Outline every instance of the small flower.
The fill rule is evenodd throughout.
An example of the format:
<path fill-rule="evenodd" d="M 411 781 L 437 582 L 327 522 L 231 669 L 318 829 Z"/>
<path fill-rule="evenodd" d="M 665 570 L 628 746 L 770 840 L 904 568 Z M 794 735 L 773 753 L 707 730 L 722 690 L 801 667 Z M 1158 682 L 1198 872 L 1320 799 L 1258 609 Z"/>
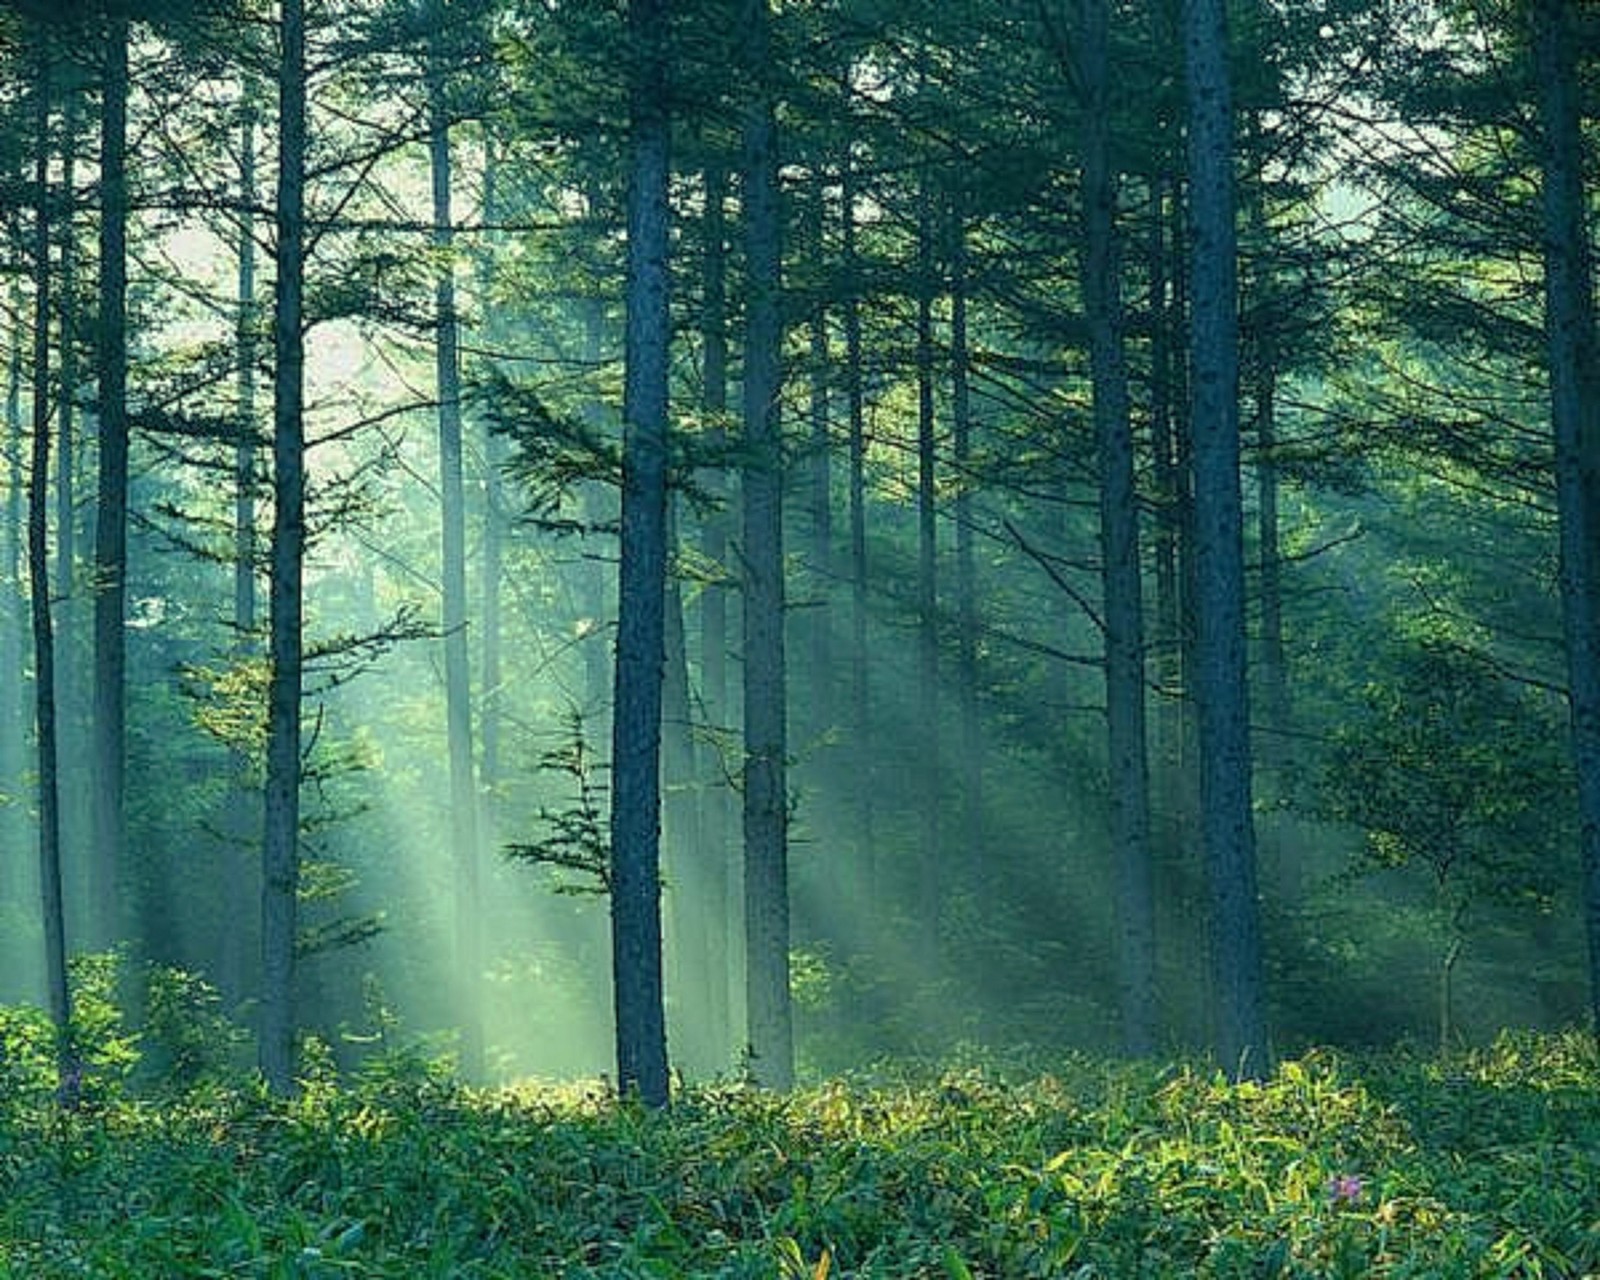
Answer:
<path fill-rule="evenodd" d="M 1359 1200 L 1363 1191 L 1362 1179 L 1358 1175 L 1348 1174 L 1339 1174 L 1330 1179 L 1328 1189 L 1329 1199 L 1336 1204 L 1350 1204 Z"/>

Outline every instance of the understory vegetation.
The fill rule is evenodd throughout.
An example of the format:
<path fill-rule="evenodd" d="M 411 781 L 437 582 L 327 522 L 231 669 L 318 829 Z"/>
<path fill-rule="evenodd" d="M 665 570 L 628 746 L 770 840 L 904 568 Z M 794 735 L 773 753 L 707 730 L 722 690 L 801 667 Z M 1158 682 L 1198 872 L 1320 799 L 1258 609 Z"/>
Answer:
<path fill-rule="evenodd" d="M 57 1106 L 47 1052 L 26 1014 L 7 1015 L 0 1050 L 0 1277 L 331 1276 L 908 1277 L 1582 1277 L 1600 1269 L 1600 1064 L 1588 1035 L 1503 1035 L 1492 1046 L 1442 1059 L 1405 1051 L 1361 1056 L 1319 1051 L 1283 1063 L 1266 1083 L 1233 1083 L 1200 1064 L 1121 1064 L 1080 1056 L 886 1067 L 776 1095 L 733 1082 L 682 1088 L 668 1113 L 618 1102 L 604 1083 L 464 1088 L 442 1062 L 397 1048 L 344 1075 L 318 1052 L 294 1099 L 276 1099 L 246 1078 L 203 1072 L 183 1083 L 128 1088 L 138 1049 L 101 1058 L 77 1111 Z"/>

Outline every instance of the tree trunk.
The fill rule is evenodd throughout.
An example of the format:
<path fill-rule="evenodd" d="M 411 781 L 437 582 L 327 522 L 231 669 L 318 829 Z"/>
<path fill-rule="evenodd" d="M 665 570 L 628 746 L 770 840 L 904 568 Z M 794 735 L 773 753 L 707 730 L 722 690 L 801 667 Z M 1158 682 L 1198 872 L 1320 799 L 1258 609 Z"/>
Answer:
<path fill-rule="evenodd" d="M 618 1088 L 625 1095 L 635 1094 L 647 1106 L 664 1107 L 670 1099 L 663 1005 L 659 863 L 662 700 L 666 556 L 669 303 L 669 133 L 665 54 L 667 10 L 664 0 L 630 0 L 629 17 L 635 63 L 630 104 L 632 170 L 628 196 L 628 263 L 619 616 L 613 716 L 612 863 L 611 901 Z"/>
<path fill-rule="evenodd" d="M 770 86 L 771 64 L 768 0 L 745 0 L 746 70 L 755 86 L 743 123 L 745 248 L 748 274 L 744 393 L 745 464 L 743 469 L 744 661 L 744 824 L 748 1052 L 752 1076 L 763 1086 L 782 1090 L 793 1083 L 793 1035 L 789 980 L 789 932 L 781 430 L 781 220 L 776 119 Z"/>
<path fill-rule="evenodd" d="M 708 914 L 707 998 L 719 1067 L 726 1068 L 734 1045 L 732 991 L 737 989 L 734 944 L 742 914 L 738 878 L 732 859 L 730 793 L 721 776 L 728 771 L 718 758 L 718 776 L 707 781 L 700 791 L 708 902 L 721 905 Z M 717 461 L 703 481 L 716 498 L 726 498 L 725 469 L 720 457 L 726 445 L 728 362 L 726 275 L 726 228 L 727 172 L 718 163 L 705 169 L 704 267 L 702 325 L 704 356 L 702 404 L 708 425 L 706 446 Z M 705 583 L 700 594 L 700 648 L 702 716 L 709 725 L 730 729 L 727 663 L 728 647 L 728 532 L 727 517 L 720 507 L 707 513 L 701 529 L 701 551 L 716 580 Z"/>
<path fill-rule="evenodd" d="M 1138 501 L 1123 326 L 1120 255 L 1116 227 L 1118 184 L 1111 166 L 1109 31 L 1108 0 L 1085 0 L 1083 65 L 1088 111 L 1083 160 L 1084 294 L 1089 333 L 1093 410 L 1100 467 L 1100 511 L 1111 844 L 1115 865 L 1119 1006 L 1124 1050 L 1131 1056 L 1149 1056 L 1156 1045 L 1154 892 L 1151 860 L 1144 682 L 1144 637 Z"/>
<path fill-rule="evenodd" d="M 467 1079 L 481 1079 L 484 1069 L 480 873 L 477 794 L 472 741 L 459 337 L 453 255 L 452 178 L 443 27 L 447 17 L 443 0 L 435 4 L 427 58 L 433 245 L 439 261 L 435 283 L 435 362 L 440 470 L 442 615 L 448 769 L 450 782 L 450 827 L 455 875 L 454 912 L 454 973 L 461 1037 L 460 1066 Z"/>
<path fill-rule="evenodd" d="M 4 595 L 0 604 L 0 670 L 6 672 L 0 736 L 0 860 L 0 903 L 21 906 L 26 893 L 22 856 L 28 829 L 25 790 L 25 725 L 27 717 L 27 678 L 22 646 L 28 627 L 28 603 L 22 590 L 24 501 L 22 412 L 23 296 L 20 283 L 14 283 L 10 301 L 10 348 L 7 363 L 5 456 L 7 475 L 5 501 L 4 555 Z M 9 1002 L 23 998 L 23 989 L 14 984 L 5 987 L 0 999 Z"/>
<path fill-rule="evenodd" d="M 1579 89 L 1570 9 L 1564 0 L 1536 0 L 1533 9 L 1535 55 L 1543 135 L 1545 303 L 1561 559 L 1560 585 L 1567 656 L 1571 734 L 1579 804 L 1583 911 L 1588 937 L 1590 993 L 1595 1035 L 1600 1042 L 1600 573 L 1595 540 L 1600 534 L 1600 377 L 1592 259 L 1587 222 Z"/>
<path fill-rule="evenodd" d="M 809 556 L 814 597 L 808 610 L 809 660 L 808 697 L 811 739 L 823 740 L 833 723 L 834 669 L 830 599 L 833 579 L 831 477 L 831 440 L 828 321 L 826 307 L 819 302 L 810 318 L 808 388 L 810 437 L 808 446 Z M 825 235 L 824 192 L 819 178 L 814 202 L 815 220 L 813 231 L 817 253 L 822 255 Z"/>
<path fill-rule="evenodd" d="M 493 849 L 498 825 L 497 801 L 501 779 L 502 675 L 501 651 L 502 643 L 501 594 L 504 576 L 504 551 L 507 517 L 502 471 L 505 444 L 497 432 L 485 428 L 483 439 L 484 463 L 483 556 L 481 570 L 481 636 L 480 785 L 483 797 L 484 830 L 480 842 Z M 490 251 L 483 255 L 482 305 L 486 343 L 492 353 L 498 353 L 505 332 L 499 308 L 493 299 L 493 238 Z M 486 137 L 483 182 L 483 218 L 493 228 L 504 220 L 499 195 L 499 161 L 493 137 Z"/>
<path fill-rule="evenodd" d="M 234 650 L 240 661 L 257 656 L 257 579 L 256 486 L 258 421 L 256 399 L 257 327 L 255 219 L 253 209 L 257 196 L 256 124 L 257 114 L 254 84 L 245 78 L 239 140 L 241 201 L 237 270 L 235 378 L 237 420 L 233 464 L 234 507 L 233 590 Z M 234 785 L 222 826 L 231 840 L 220 869 L 224 878 L 218 889 L 219 900 L 228 904 L 221 934 L 220 978 L 224 991 L 241 1000 L 255 988 L 256 976 L 247 948 L 248 933 L 240 926 L 260 892 L 255 846 L 260 827 L 259 792 L 247 745 L 239 742 L 233 752 Z"/>
<path fill-rule="evenodd" d="M 1238 403 L 1237 249 L 1232 171 L 1234 142 L 1226 15 L 1224 0 L 1184 0 L 1182 11 L 1188 117 L 1188 168 L 1191 197 L 1191 354 L 1193 410 L 1196 613 L 1195 692 L 1199 706 L 1201 829 L 1210 879 L 1217 1049 L 1223 1068 L 1237 1076 L 1260 1076 L 1268 1067 L 1254 837 L 1251 810 L 1251 769 L 1245 651 L 1244 587 Z"/>
<path fill-rule="evenodd" d="M 129 19 L 113 8 L 106 21 L 101 113 L 98 368 L 99 450 L 95 549 L 94 650 L 94 859 L 93 894 L 96 944 L 107 944 L 119 937 L 119 914 L 131 911 L 134 879 L 126 860 L 125 772 L 127 507 L 129 442 L 127 412 L 127 213 L 126 153 Z"/>
<path fill-rule="evenodd" d="M 50 431 L 51 255 L 50 118 L 53 72 L 48 35 L 42 35 L 34 105 L 35 193 L 33 391 L 32 441 L 28 512 L 28 558 L 35 671 L 35 709 L 40 880 L 48 1009 L 55 1028 L 60 1099 L 66 1106 L 76 1105 L 78 1076 L 72 1036 L 61 862 L 54 656 L 48 554 Z"/>
<path fill-rule="evenodd" d="M 957 648 L 957 683 L 960 701 L 960 764 L 957 771 L 961 785 L 960 856 L 965 889 L 979 895 L 988 869 L 982 824 L 984 797 L 984 752 L 979 702 L 977 585 L 973 491 L 972 418 L 968 324 L 969 260 L 965 219 L 958 211 L 952 225 L 951 329 L 952 449 L 958 485 L 955 500 Z"/>
<path fill-rule="evenodd" d="M 917 731 L 914 757 L 906 762 L 918 784 L 913 791 L 921 816 L 921 849 L 916 870 L 917 892 L 916 950 L 924 981 L 935 979 L 941 958 L 943 867 L 941 808 L 943 766 L 940 745 L 940 698 L 937 535 L 937 429 L 933 377 L 933 298 L 936 289 L 930 180 L 924 173 L 919 209 L 916 332 L 916 364 L 918 395 L 917 478 L 918 565 L 917 578 Z"/>
<path fill-rule="evenodd" d="M 282 0 L 279 77 L 279 165 L 276 200 L 274 347 L 275 363 L 273 453 L 274 514 L 270 558 L 270 615 L 268 716 L 263 845 L 262 987 L 259 1064 L 270 1089 L 285 1095 L 294 1087 L 296 1014 L 295 991 L 297 914 L 300 864 L 299 842 L 303 612 L 303 568 L 305 544 L 304 335 L 303 302 L 305 238 L 304 212 L 307 110 L 304 0 Z"/>
<path fill-rule="evenodd" d="M 849 721 L 853 746 L 859 884 L 869 911 L 876 911 L 881 900 L 880 868 L 876 852 L 874 786 L 877 748 L 874 743 L 868 632 L 868 601 L 869 569 L 866 530 L 866 452 L 860 264 L 857 249 L 856 203 L 857 178 L 853 155 L 846 151 L 841 182 L 841 253 L 847 286 L 843 307 L 848 443 L 849 574 L 851 591 L 851 622 L 848 666 L 851 674 Z"/>

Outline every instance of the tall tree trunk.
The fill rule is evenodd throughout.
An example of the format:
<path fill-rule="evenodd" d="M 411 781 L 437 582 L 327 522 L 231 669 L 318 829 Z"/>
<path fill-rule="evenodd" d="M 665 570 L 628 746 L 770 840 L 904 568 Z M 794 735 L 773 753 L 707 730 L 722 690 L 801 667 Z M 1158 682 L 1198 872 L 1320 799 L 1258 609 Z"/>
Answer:
<path fill-rule="evenodd" d="M 484 830 L 480 838 L 487 847 L 495 847 L 498 822 L 497 798 L 501 779 L 502 678 L 502 638 L 501 593 L 504 576 L 504 552 L 507 516 L 503 487 L 504 442 L 496 432 L 486 427 L 482 444 L 484 461 L 483 555 L 481 569 L 481 636 L 480 785 L 483 796 Z M 482 302 L 486 342 L 495 360 L 505 333 L 500 309 L 493 296 L 494 235 L 491 231 L 491 249 L 482 256 Z M 504 220 L 499 193 L 500 162 L 492 135 L 485 138 L 483 185 L 483 218 L 488 227 L 495 228 Z"/>
<path fill-rule="evenodd" d="M 241 661 L 257 656 L 257 543 L 256 520 L 257 421 L 256 384 L 257 372 L 256 227 L 253 209 L 258 195 L 256 143 L 257 111 L 254 82 L 248 76 L 243 84 L 239 140 L 241 201 L 236 282 L 235 351 L 236 437 L 234 447 L 233 609 L 234 651 Z M 222 868 L 224 879 L 218 898 L 228 904 L 221 939 L 220 975 L 225 991 L 240 1000 L 255 987 L 255 977 L 247 946 L 248 933 L 237 924 L 246 918 L 260 891 L 258 869 L 254 856 L 261 818 L 259 809 L 260 791 L 246 744 L 240 743 L 233 750 L 234 785 L 223 824 L 230 841 Z"/>
<path fill-rule="evenodd" d="M 23 655 L 24 637 L 29 626 L 28 603 L 22 588 L 24 504 L 22 395 L 24 326 L 23 296 L 21 282 L 14 282 L 10 302 L 11 326 L 5 404 L 5 446 L 6 478 L 4 544 L 4 595 L 0 602 L 0 670 L 6 672 L 0 728 L 0 903 L 21 905 L 24 895 L 23 853 L 27 830 L 25 792 L 25 725 L 27 717 L 27 677 Z M 0 999 L 21 999 L 23 991 L 13 984 Z"/>
<path fill-rule="evenodd" d="M 958 486 L 955 499 L 956 546 L 957 680 L 960 703 L 960 766 L 958 772 L 961 787 L 960 852 L 966 889 L 979 893 L 987 870 L 982 823 L 984 796 L 984 755 L 979 700 L 977 587 L 972 464 L 972 414 L 970 380 L 971 361 L 968 328 L 969 258 L 965 217 L 958 211 L 952 221 L 951 280 L 951 327 L 952 451 Z"/>
<path fill-rule="evenodd" d="M 1156 1044 L 1154 893 L 1151 861 L 1144 677 L 1144 637 L 1138 501 L 1123 326 L 1120 254 L 1116 221 L 1119 183 L 1111 166 L 1109 30 L 1108 0 L 1085 0 L 1082 60 L 1088 108 L 1083 160 L 1084 292 L 1089 334 L 1094 419 L 1099 458 L 1105 680 L 1110 772 L 1110 835 L 1115 864 L 1119 1005 L 1124 1051 L 1133 1056 L 1149 1056 Z"/>
<path fill-rule="evenodd" d="M 1234 139 L 1226 12 L 1224 0 L 1183 0 L 1182 13 L 1188 116 L 1188 169 L 1191 198 L 1191 352 L 1193 410 L 1196 613 L 1195 691 L 1199 706 L 1201 829 L 1210 882 L 1217 1049 L 1223 1068 L 1236 1075 L 1259 1076 L 1268 1066 L 1251 792 L 1251 767 L 1245 649 L 1243 546 L 1238 401 L 1237 243 L 1232 172 Z"/>
<path fill-rule="evenodd" d="M 56 598 L 65 604 L 73 597 L 76 553 L 75 482 L 76 405 L 78 372 L 77 253 L 74 213 L 78 124 L 77 91 L 69 85 L 63 101 L 62 187 L 66 195 L 62 218 L 57 219 L 60 263 L 60 394 L 57 407 L 57 448 L 55 482 L 56 529 Z M 64 679 L 61 683 L 62 706 L 71 706 Z M 70 670 L 61 675 L 71 678 Z"/>
<path fill-rule="evenodd" d="M 808 416 L 810 430 L 807 477 L 809 556 L 814 597 L 808 612 L 808 698 L 811 736 L 818 740 L 828 733 L 834 717 L 834 669 L 831 610 L 828 606 L 833 582 L 831 475 L 831 432 L 828 318 L 826 306 L 819 302 L 809 320 Z M 825 193 L 819 176 L 813 204 L 814 215 L 813 236 L 818 256 L 825 252 Z"/>
<path fill-rule="evenodd" d="M 744 826 L 748 1051 L 753 1078 L 766 1087 L 787 1090 L 793 1083 L 793 1034 L 789 979 L 789 915 L 787 849 L 786 736 L 781 424 L 781 220 L 776 118 L 772 92 L 768 0 L 744 0 L 745 66 L 754 88 L 743 122 L 745 251 L 748 275 L 744 391 L 745 466 L 743 472 L 744 658 Z"/>
<path fill-rule="evenodd" d="M 1600 573 L 1595 540 L 1600 531 L 1600 348 L 1596 333 L 1592 256 L 1587 219 L 1579 90 L 1571 10 L 1565 0 L 1535 0 L 1533 11 L 1535 55 L 1543 136 L 1545 302 L 1561 555 L 1561 593 L 1567 655 L 1572 748 L 1578 787 L 1583 908 L 1589 947 L 1590 994 L 1595 1036 L 1600 1042 Z"/>
<path fill-rule="evenodd" d="M 459 337 L 456 297 L 452 211 L 452 171 L 443 25 L 449 20 L 447 0 L 436 0 L 427 58 L 432 194 L 432 241 L 439 260 L 435 284 L 435 362 L 440 470 L 442 613 L 448 767 L 450 783 L 450 826 L 455 874 L 455 983 L 459 998 L 462 1072 L 470 1079 L 481 1078 L 484 1068 L 481 986 L 482 960 L 478 808 L 472 741 Z"/>
<path fill-rule="evenodd" d="M 850 672 L 850 723 L 854 767 L 858 869 L 864 898 L 873 912 L 881 902 L 880 872 L 875 841 L 874 784 L 877 749 L 873 737 L 868 629 L 869 569 L 866 530 L 866 446 L 860 265 L 857 247 L 857 175 L 853 155 L 847 149 L 841 181 L 841 255 L 847 283 L 843 307 L 848 448 L 849 575 L 851 592 L 851 611 L 848 668 Z"/>
<path fill-rule="evenodd" d="M 940 746 L 940 698 L 937 535 L 937 427 L 933 375 L 933 300 L 936 289 L 930 179 L 925 173 L 919 200 L 916 332 L 916 366 L 918 393 L 917 486 L 918 561 L 917 584 L 918 639 L 916 680 L 918 725 L 915 757 L 907 762 L 919 783 L 914 792 L 922 821 L 920 858 L 916 876 L 918 958 L 924 982 L 935 978 L 941 955 L 943 879 L 942 782 L 943 764 Z"/>
<path fill-rule="evenodd" d="M 279 161 L 275 207 L 275 248 L 273 492 L 274 512 L 270 558 L 270 666 L 263 844 L 262 986 L 259 1065 L 270 1088 L 283 1095 L 294 1085 L 296 1013 L 295 992 L 297 914 L 300 865 L 299 841 L 303 632 L 303 568 L 305 544 L 304 332 L 305 180 L 307 106 L 305 0 L 282 0 L 279 73 Z"/>
<path fill-rule="evenodd" d="M 730 793 L 721 776 L 728 772 L 719 758 L 716 775 L 700 791 L 708 901 L 721 906 L 710 914 L 707 930 L 711 948 L 706 978 L 707 998 L 720 1067 L 728 1067 L 734 1043 L 732 990 L 737 989 L 735 967 L 736 922 L 742 921 L 742 905 L 733 857 Z M 726 498 L 725 464 L 728 369 L 727 299 L 727 172 L 716 161 L 705 168 L 704 260 L 703 299 L 701 322 L 704 353 L 702 404 L 708 425 L 706 445 L 715 461 L 703 481 L 715 498 Z M 709 725 L 728 728 L 731 714 L 727 668 L 728 642 L 728 520 L 720 505 L 707 514 L 701 528 L 701 551 L 715 578 L 704 585 L 700 595 L 701 714 Z"/>
<path fill-rule="evenodd" d="M 665 588 L 663 710 L 662 735 L 664 854 L 669 892 L 668 983 L 677 1017 L 668 1032 L 680 1070 L 696 1075 L 713 1073 L 720 1065 L 714 1052 L 705 978 L 712 967 L 711 931 L 724 906 L 721 896 L 710 897 L 698 799 L 699 765 L 695 742 L 682 585 L 672 561 L 679 543 L 677 510 L 669 494 L 667 518 L 668 565 Z"/>
<path fill-rule="evenodd" d="M 77 1068 L 71 1028 L 72 1009 L 68 975 L 60 835 L 54 651 L 48 554 L 48 523 L 51 392 L 49 370 L 52 296 L 51 257 L 50 119 L 53 73 L 49 34 L 42 34 L 34 104 L 35 176 L 34 306 L 32 446 L 28 512 L 28 557 L 35 672 L 35 708 L 40 879 L 48 1008 L 55 1027 L 60 1098 L 69 1106 L 77 1100 Z"/>
<path fill-rule="evenodd" d="M 101 112 L 98 368 L 99 450 L 95 549 L 94 658 L 94 902 L 95 942 L 105 945 L 119 937 L 119 914 L 131 911 L 135 879 L 127 864 L 125 777 L 127 506 L 129 445 L 127 411 L 127 214 L 126 156 L 129 22 L 124 13 L 113 5 L 106 20 Z"/>
<path fill-rule="evenodd" d="M 630 99 L 631 177 L 628 194 L 628 263 L 619 619 L 613 719 L 612 866 L 611 900 L 618 1087 L 652 1107 L 664 1107 L 670 1098 L 663 1004 L 659 866 L 661 729 L 666 558 L 669 302 L 669 134 L 666 52 L 666 0 L 629 0 L 634 66 Z"/>

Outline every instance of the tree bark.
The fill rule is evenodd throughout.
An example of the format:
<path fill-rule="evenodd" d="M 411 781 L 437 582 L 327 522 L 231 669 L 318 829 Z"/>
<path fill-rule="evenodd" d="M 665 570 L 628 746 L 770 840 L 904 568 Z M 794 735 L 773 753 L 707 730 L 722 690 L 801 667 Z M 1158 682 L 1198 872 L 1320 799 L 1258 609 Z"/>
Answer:
<path fill-rule="evenodd" d="M 1571 743 L 1577 780 L 1583 912 L 1589 948 L 1590 997 L 1595 1036 L 1600 1043 L 1600 563 L 1595 541 L 1600 532 L 1600 368 L 1593 290 L 1593 265 L 1588 230 L 1579 91 L 1570 6 L 1563 0 L 1535 0 L 1533 7 L 1535 65 L 1543 138 L 1545 301 L 1561 561 L 1560 582 L 1568 670 Z"/>
<path fill-rule="evenodd" d="M 1138 501 L 1124 334 L 1120 256 L 1116 224 L 1118 185 L 1111 159 L 1111 102 L 1109 52 L 1109 7 L 1106 0 L 1084 0 L 1083 66 L 1088 112 L 1083 154 L 1084 294 L 1089 333 L 1093 412 L 1099 456 L 1105 683 L 1110 779 L 1110 835 L 1115 866 L 1119 1006 L 1124 1050 L 1131 1056 L 1149 1056 L 1156 1047 L 1154 890 L 1151 860 L 1144 682 L 1144 637 Z"/>
<path fill-rule="evenodd" d="M 22 589 L 24 509 L 22 392 L 24 328 L 24 305 L 21 283 L 12 283 L 5 411 L 5 458 L 7 471 L 4 540 L 4 595 L 0 605 L 0 668 L 9 674 L 4 683 L 4 721 L 0 729 L 0 852 L 0 903 L 21 905 L 26 894 L 22 854 L 27 836 L 25 789 L 26 722 L 28 717 L 28 681 L 23 654 L 24 638 L 29 626 L 29 605 Z M 13 1001 L 22 998 L 22 990 L 11 984 L 2 998 Z"/>
<path fill-rule="evenodd" d="M 650 1107 L 664 1107 L 670 1099 L 663 1001 L 659 859 L 661 808 L 660 769 L 666 556 L 669 302 L 669 121 L 666 104 L 666 0 L 630 0 L 629 17 L 634 65 L 630 103 L 631 179 L 628 194 L 628 262 L 619 618 L 613 716 L 612 863 L 611 903 L 618 1087 Z"/>
<path fill-rule="evenodd" d="M 940 730 L 937 504 L 937 429 L 933 369 L 933 300 L 937 285 L 933 242 L 931 177 L 924 173 L 919 197 L 916 332 L 916 369 L 918 393 L 917 484 L 918 569 L 917 574 L 917 727 L 916 756 L 906 763 L 918 785 L 914 791 L 921 818 L 921 846 L 917 872 L 917 953 L 924 981 L 935 978 L 941 958 L 943 882 L 942 776 L 943 770 Z"/>
<path fill-rule="evenodd" d="M 965 216 L 958 211 L 952 221 L 951 280 L 951 333 L 952 451 L 957 480 L 955 503 L 955 583 L 957 623 L 957 684 L 960 702 L 960 769 L 961 804 L 959 842 L 964 885 L 971 893 L 979 893 L 988 870 L 982 819 L 984 800 L 984 752 L 979 700 L 977 584 L 972 463 L 971 361 L 968 318 L 969 256 Z"/>
<path fill-rule="evenodd" d="M 450 786 L 450 826 L 455 875 L 454 910 L 455 981 L 461 1037 L 460 1066 L 467 1079 L 481 1079 L 484 1068 L 481 986 L 482 961 L 478 806 L 472 739 L 460 365 L 452 209 L 452 165 L 444 47 L 448 0 L 436 0 L 427 56 L 430 167 L 432 188 L 432 243 L 439 260 L 435 282 L 435 367 L 440 476 L 442 619 L 447 751 Z"/>
<path fill-rule="evenodd" d="M 876 850 L 874 788 L 876 753 L 874 744 L 868 632 L 869 568 L 866 529 L 866 446 L 860 263 L 858 254 L 856 208 L 858 180 L 853 154 L 847 149 L 841 181 L 841 254 L 847 285 L 843 306 L 848 447 L 848 505 L 851 612 L 849 653 L 850 687 L 850 725 L 854 751 L 855 794 L 860 886 L 871 911 L 881 900 L 880 869 Z"/>
<path fill-rule="evenodd" d="M 745 67 L 754 87 L 743 122 L 745 251 L 748 275 L 744 391 L 745 464 L 743 469 L 744 661 L 744 773 L 743 816 L 745 851 L 746 979 L 749 1068 L 755 1080 L 766 1088 L 788 1089 L 793 1083 L 793 1034 L 789 979 L 790 926 L 788 893 L 782 476 L 780 415 L 782 319 L 781 314 L 781 221 L 776 119 L 770 84 L 771 61 L 768 0 L 744 0 Z"/>
<path fill-rule="evenodd" d="M 235 379 L 236 419 L 234 451 L 233 606 L 234 652 L 241 661 L 258 656 L 256 489 L 257 453 L 257 268 L 254 206 L 257 199 L 257 108 L 254 83 L 248 75 L 243 83 L 239 140 L 241 197 L 237 268 Z M 237 743 L 233 751 L 234 782 L 222 826 L 231 838 L 220 869 L 219 899 L 229 904 L 221 935 L 220 979 L 224 990 L 238 1000 L 254 989 L 257 976 L 249 956 L 248 932 L 238 926 L 260 895 L 259 868 L 255 855 L 256 833 L 260 830 L 259 787 L 246 743 Z"/>
<path fill-rule="evenodd" d="M 1236 1076 L 1259 1076 L 1268 1066 L 1254 836 L 1251 809 L 1251 769 L 1245 651 L 1244 586 L 1238 395 L 1237 246 L 1232 170 L 1234 143 L 1226 9 L 1223 0 L 1183 0 L 1182 21 L 1186 68 L 1191 246 L 1191 360 L 1193 397 L 1196 655 L 1195 692 L 1198 701 L 1202 839 L 1208 862 L 1215 990 L 1216 1047 L 1223 1068 Z"/>
<path fill-rule="evenodd" d="M 127 863 L 125 798 L 126 602 L 128 485 L 127 354 L 127 198 L 126 157 L 129 23 L 114 5 L 106 20 L 101 115 L 99 270 L 98 390 L 99 448 L 95 549 L 94 656 L 94 800 L 95 862 L 92 892 L 96 940 L 103 945 L 117 938 L 119 914 L 130 911 L 133 877 Z"/>
<path fill-rule="evenodd" d="M 61 856 L 55 675 L 48 549 L 51 393 L 49 372 L 52 308 L 51 248 L 50 125 L 53 73 L 49 34 L 41 34 L 34 107 L 35 195 L 33 383 L 32 443 L 28 511 L 28 558 L 35 675 L 35 713 L 39 826 L 39 869 L 48 1009 L 55 1029 L 59 1092 L 63 1104 L 74 1105 L 77 1099 L 77 1070 L 72 1038 L 72 1006 L 68 975 Z"/>
<path fill-rule="evenodd" d="M 300 865 L 299 841 L 303 635 L 303 569 L 305 538 L 304 339 L 303 296 L 305 241 L 304 215 L 307 107 L 305 0 L 282 0 L 279 73 L 279 162 L 275 208 L 275 246 L 273 491 L 274 513 L 270 557 L 270 613 L 268 717 L 263 844 L 262 988 L 259 1063 L 269 1087 L 278 1094 L 288 1094 L 294 1087 L 296 1014 L 295 991 L 297 914 Z"/>
<path fill-rule="evenodd" d="M 700 790 L 708 898 L 717 908 L 710 914 L 707 998 L 720 1067 L 727 1067 L 734 1044 L 732 991 L 737 989 L 734 942 L 742 916 L 739 881 L 732 859 L 730 793 L 720 775 Z M 702 405 L 708 425 L 706 444 L 716 462 L 703 481 L 716 498 L 726 498 L 725 468 L 720 458 L 727 444 L 725 425 L 728 387 L 726 171 L 718 162 L 705 167 L 704 270 L 701 325 L 704 354 Z M 703 586 L 700 597 L 700 649 L 702 714 L 708 724 L 729 729 L 728 648 L 728 529 L 727 517 L 720 506 L 707 514 L 701 528 L 701 551 L 716 578 Z"/>

